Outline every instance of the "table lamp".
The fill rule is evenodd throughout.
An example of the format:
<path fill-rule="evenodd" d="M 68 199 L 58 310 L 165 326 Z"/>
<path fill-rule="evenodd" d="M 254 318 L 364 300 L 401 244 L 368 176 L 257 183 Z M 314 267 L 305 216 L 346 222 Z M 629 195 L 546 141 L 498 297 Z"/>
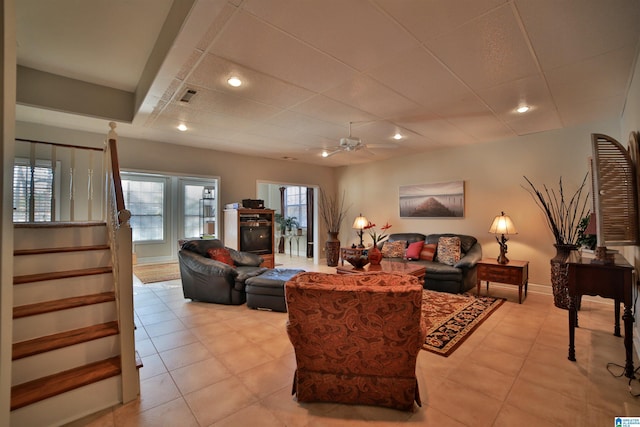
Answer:
<path fill-rule="evenodd" d="M 358 248 L 364 248 L 363 241 L 363 230 L 369 223 L 369 222 L 361 213 L 354 221 L 352 228 L 356 229 L 358 230 L 357 234 L 360 240 L 360 242 L 358 246 Z"/>
<path fill-rule="evenodd" d="M 510 217 L 501 212 L 500 216 L 496 216 L 490 228 L 489 232 L 496 235 L 496 239 L 500 246 L 500 254 L 497 260 L 498 263 L 503 264 L 507 264 L 509 261 L 506 256 L 507 250 L 507 243 L 508 239 L 505 235 L 510 235 L 517 234 L 517 231 Z M 497 237 L 501 234 L 501 238 Z"/>

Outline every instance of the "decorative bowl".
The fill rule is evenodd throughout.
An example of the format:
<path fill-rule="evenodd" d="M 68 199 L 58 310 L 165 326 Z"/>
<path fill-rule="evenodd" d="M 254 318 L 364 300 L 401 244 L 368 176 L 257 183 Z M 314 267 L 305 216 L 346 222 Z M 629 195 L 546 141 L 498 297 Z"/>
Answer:
<path fill-rule="evenodd" d="M 369 264 L 369 261 L 368 256 L 364 255 L 359 255 L 361 256 L 348 256 L 345 258 L 347 262 L 349 262 L 353 267 L 357 269 L 361 269 L 368 264 Z"/>

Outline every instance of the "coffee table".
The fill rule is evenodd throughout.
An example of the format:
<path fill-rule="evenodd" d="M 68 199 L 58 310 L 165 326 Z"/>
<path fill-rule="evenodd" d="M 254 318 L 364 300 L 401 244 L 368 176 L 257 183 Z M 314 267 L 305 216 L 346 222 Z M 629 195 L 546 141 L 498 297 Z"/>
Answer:
<path fill-rule="evenodd" d="M 405 274 L 412 275 L 421 279 L 426 275 L 426 268 L 422 265 L 410 262 L 385 260 L 382 260 L 380 265 L 373 265 L 369 264 L 364 267 L 365 268 L 357 269 L 351 265 L 339 266 L 335 269 L 337 274 L 349 274 L 373 272 L 397 272 Z"/>

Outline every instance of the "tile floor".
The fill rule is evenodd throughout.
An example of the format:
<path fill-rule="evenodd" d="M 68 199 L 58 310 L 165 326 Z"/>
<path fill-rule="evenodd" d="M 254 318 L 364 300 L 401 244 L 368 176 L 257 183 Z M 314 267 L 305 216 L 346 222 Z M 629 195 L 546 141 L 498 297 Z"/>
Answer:
<path fill-rule="evenodd" d="M 614 426 L 614 416 L 640 416 L 640 398 L 631 397 L 626 378 L 613 376 L 606 367 L 609 362 L 624 363 L 623 339 L 612 336 L 613 305 L 591 300 L 584 301 L 576 337 L 577 363 L 567 361 L 567 313 L 554 307 L 551 296 L 531 292 L 521 306 L 517 302 L 517 289 L 492 285 L 490 294 L 507 298 L 506 302 L 490 317 L 447 359 L 423 350 L 419 355 L 417 373 L 424 405 L 411 414 L 383 408 L 329 404 L 297 404 L 290 392 L 295 363 L 293 351 L 285 332 L 286 314 L 252 310 L 244 306 L 229 306 L 192 302 L 183 299 L 179 280 L 145 285 L 134 279 L 138 350 L 145 364 L 141 371 L 141 395 L 137 401 L 105 411 L 74 423 L 78 426 L 357 426 L 429 425 L 436 426 Z M 276 260 L 288 266 L 320 271 L 334 271 L 328 267 L 308 265 L 304 259 L 285 256 Z M 633 391 L 640 393 L 640 381 L 631 383 Z M 614 365 L 611 370 L 618 375 L 622 369 Z"/>

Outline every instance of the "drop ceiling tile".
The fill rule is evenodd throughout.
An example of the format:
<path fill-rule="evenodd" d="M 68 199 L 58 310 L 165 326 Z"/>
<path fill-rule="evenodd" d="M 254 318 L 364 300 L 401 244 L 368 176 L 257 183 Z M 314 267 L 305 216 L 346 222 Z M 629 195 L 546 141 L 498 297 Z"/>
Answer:
<path fill-rule="evenodd" d="M 515 133 L 499 120 L 487 106 L 474 96 L 470 95 L 457 100 L 453 100 L 446 104 L 443 104 L 438 111 L 438 115 L 466 133 L 472 136 L 479 141 L 487 141 L 505 138 L 511 136 L 515 136 Z"/>
<path fill-rule="evenodd" d="M 280 127 L 286 127 L 296 131 L 299 131 L 314 135 L 322 135 L 329 138 L 338 138 L 345 135 L 348 123 L 335 124 L 316 119 L 317 118 L 293 111 L 284 111 L 279 114 L 274 116 L 267 120 L 267 123 Z"/>
<path fill-rule="evenodd" d="M 555 107 L 545 80 L 540 74 L 528 77 L 479 91 L 478 95 L 502 120 L 509 121 L 516 119 L 520 119 L 528 116 L 516 112 L 516 109 L 521 106 L 526 105 L 532 109 L 539 110 L 554 111 Z"/>
<path fill-rule="evenodd" d="M 384 65 L 367 73 L 370 76 L 401 94 L 425 107 L 435 109 L 439 103 L 444 102 L 452 98 L 459 98 L 468 93 L 469 89 L 454 75 L 448 70 L 431 54 L 422 48 L 418 48 L 401 55 L 394 56 Z"/>
<path fill-rule="evenodd" d="M 206 124 L 214 128 L 218 128 L 228 130 L 240 130 L 248 128 L 254 125 L 253 121 L 246 118 L 208 111 L 198 110 L 176 103 L 167 106 L 158 116 L 158 120 L 173 122 L 174 128 L 181 121 L 193 123 Z"/>
<path fill-rule="evenodd" d="M 260 0 L 251 0 L 244 3 L 244 10 L 257 16 L 275 26 L 349 65 L 361 71 L 376 67 L 389 56 L 401 51 L 414 49 L 419 43 L 400 26 L 368 0 L 326 0 L 313 2 L 294 0 L 274 0 L 267 2 Z"/>
<path fill-rule="evenodd" d="M 558 100 L 557 103 L 560 116 L 565 127 L 578 125 L 590 122 L 595 122 L 610 119 L 619 119 L 623 107 L 626 99 L 626 96 L 615 96 L 608 98 L 601 98 L 596 100 L 586 101 L 579 103 L 574 103 L 569 100 Z"/>
<path fill-rule="evenodd" d="M 636 0 L 616 0 L 612 2 L 597 0 L 538 0 L 534 1 L 524 0 L 516 0 L 515 5 L 521 16 L 526 30 L 543 70 L 554 68 L 601 54 L 620 47 L 637 43 L 640 32 L 640 3 Z"/>
<path fill-rule="evenodd" d="M 246 12 L 241 11 L 231 18 L 231 22 L 213 43 L 210 52 L 252 69 L 259 70 L 274 77 L 290 83 L 313 91 L 320 92 L 337 86 L 354 76 L 355 71 L 348 66 L 274 27 L 260 21 Z"/>
<path fill-rule="evenodd" d="M 321 120 L 337 124 L 344 124 L 353 121 L 361 121 L 374 120 L 376 117 L 354 107 L 322 95 L 317 95 L 289 109 Z"/>
<path fill-rule="evenodd" d="M 211 54 L 206 54 L 203 59 L 192 72 L 186 83 L 211 89 L 256 101 L 265 104 L 273 105 L 282 108 L 287 108 L 312 97 L 314 93 L 303 88 L 292 85 L 270 76 L 247 68 Z M 239 87 L 232 87 L 226 81 L 233 76 L 240 78 L 244 83 Z"/>
<path fill-rule="evenodd" d="M 336 88 L 326 92 L 324 94 L 329 97 L 357 108 L 371 114 L 382 118 L 387 117 L 403 116 L 410 113 L 420 106 L 419 105 L 367 76 L 361 75 Z"/>
<path fill-rule="evenodd" d="M 203 53 L 202 51 L 198 50 L 194 50 L 189 56 L 185 63 L 182 66 L 176 75 L 175 78 L 179 80 L 184 80 L 191 71 L 194 66 L 200 59 Z"/>
<path fill-rule="evenodd" d="M 468 85 L 475 90 L 479 90 L 517 79 L 536 74 L 538 69 L 510 6 L 506 5 L 460 27 L 457 31 L 428 42 L 427 45 L 438 58 Z"/>
<path fill-rule="evenodd" d="M 434 114 L 428 114 L 418 115 L 404 119 L 396 120 L 396 123 L 426 138 L 436 146 L 457 145 L 478 142 L 475 138 L 464 132 L 449 122 Z"/>
<path fill-rule="evenodd" d="M 555 99 L 566 104 L 570 102 L 579 103 L 597 99 L 601 97 L 609 97 L 624 94 L 627 90 L 630 71 L 634 63 L 633 58 L 635 54 L 635 46 L 631 46 L 616 50 L 602 55 L 554 69 L 546 72 L 548 82 Z"/>
<path fill-rule="evenodd" d="M 188 105 L 192 109 L 219 113 L 254 120 L 264 120 L 280 112 L 281 109 L 240 97 L 236 95 L 208 89 L 200 87 L 195 86 L 190 87 L 198 92 L 191 100 Z M 181 102 L 174 100 L 173 104 Z"/>
<path fill-rule="evenodd" d="M 425 42 L 439 35 L 454 31 L 463 24 L 477 17 L 506 2 L 506 0 L 433 0 L 429 1 L 419 0 L 375 0 L 383 9 L 397 20 L 421 41 Z"/>
<path fill-rule="evenodd" d="M 558 129 L 562 127 L 562 122 L 558 112 L 554 107 L 553 109 L 539 108 L 534 107 L 534 108 L 525 114 L 518 117 L 512 117 L 507 121 L 507 125 L 519 136 L 550 130 Z"/>

